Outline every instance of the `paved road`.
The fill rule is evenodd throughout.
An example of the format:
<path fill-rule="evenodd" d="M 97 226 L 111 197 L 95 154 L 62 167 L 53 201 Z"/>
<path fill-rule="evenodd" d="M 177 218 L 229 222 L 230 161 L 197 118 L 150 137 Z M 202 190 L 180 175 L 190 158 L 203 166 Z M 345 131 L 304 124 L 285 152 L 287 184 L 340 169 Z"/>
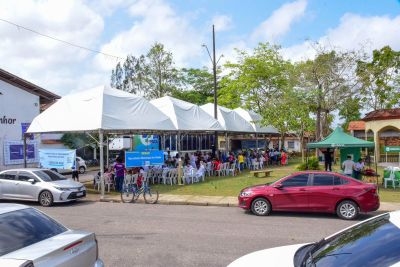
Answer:
<path fill-rule="evenodd" d="M 107 266 L 117 267 L 122 266 L 225 266 L 238 257 L 253 251 L 276 246 L 315 241 L 345 227 L 355 223 L 341 220 L 332 215 L 293 214 L 285 213 L 274 214 L 268 217 L 258 217 L 245 212 L 237 208 L 185 206 L 108 203 L 94 202 L 78 202 L 78 203 L 58 205 L 54 207 L 46 208 L 35 205 L 67 226 L 74 229 L 84 229 L 96 232 L 99 242 L 100 256 Z M 361 219 L 369 218 L 365 214 Z"/>

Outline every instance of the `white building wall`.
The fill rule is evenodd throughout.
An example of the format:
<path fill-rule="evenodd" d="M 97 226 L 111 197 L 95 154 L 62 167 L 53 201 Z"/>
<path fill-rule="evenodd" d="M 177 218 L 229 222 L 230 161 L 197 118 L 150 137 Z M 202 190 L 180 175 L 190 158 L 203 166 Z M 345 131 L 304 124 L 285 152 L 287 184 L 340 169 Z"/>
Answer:
<path fill-rule="evenodd" d="M 9 165 L 5 166 L 4 151 L 4 141 L 18 141 L 23 140 L 22 135 L 22 123 L 30 123 L 40 112 L 39 96 L 34 95 L 26 91 L 0 80 L 0 153 L 0 170 L 8 168 L 13 168 L 22 167 L 22 165 Z"/>

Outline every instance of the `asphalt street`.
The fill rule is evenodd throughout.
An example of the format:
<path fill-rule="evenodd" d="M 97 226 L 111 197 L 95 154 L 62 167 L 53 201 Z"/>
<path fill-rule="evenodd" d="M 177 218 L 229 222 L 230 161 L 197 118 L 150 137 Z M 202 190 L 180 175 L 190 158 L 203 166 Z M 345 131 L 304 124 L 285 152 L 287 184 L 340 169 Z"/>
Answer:
<path fill-rule="evenodd" d="M 48 208 L 33 204 L 71 229 L 81 229 L 95 232 L 99 242 L 100 256 L 108 267 L 130 266 L 225 266 L 237 258 L 248 253 L 258 250 L 278 246 L 316 241 L 356 222 L 340 220 L 336 216 L 328 214 L 324 215 L 309 214 L 275 213 L 267 217 L 258 217 L 250 214 L 238 208 L 226 207 L 195 206 L 181 205 L 156 205 L 89 202 L 81 202 L 58 205 Z M 362 215 L 360 220 L 368 218 L 373 215 Z"/>

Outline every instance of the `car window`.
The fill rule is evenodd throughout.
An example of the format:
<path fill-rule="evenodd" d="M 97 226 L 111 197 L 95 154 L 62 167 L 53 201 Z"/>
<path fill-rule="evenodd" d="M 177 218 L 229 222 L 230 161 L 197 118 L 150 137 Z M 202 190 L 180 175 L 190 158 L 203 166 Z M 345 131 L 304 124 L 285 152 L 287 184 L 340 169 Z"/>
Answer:
<path fill-rule="evenodd" d="M 303 186 L 307 186 L 308 182 L 308 174 L 301 174 L 289 178 L 282 182 L 282 185 L 285 187 L 290 187 Z"/>
<path fill-rule="evenodd" d="M 29 181 L 27 180 L 32 179 L 37 180 L 35 176 L 32 174 L 28 172 L 24 171 L 20 171 L 18 174 L 18 175 L 17 179 L 21 181 Z"/>
<path fill-rule="evenodd" d="M 308 256 L 303 263 L 303 266 L 322 266 L 326 267 L 335 266 L 390 266 L 400 261 L 400 255 L 399 251 L 400 247 L 400 229 L 395 225 L 390 222 L 390 215 L 386 214 L 349 229 L 324 241 L 315 248 L 312 253 L 312 258 Z"/>
<path fill-rule="evenodd" d="M 341 185 L 348 184 L 349 182 L 349 181 L 340 177 L 334 176 L 334 185 Z"/>
<path fill-rule="evenodd" d="M 314 186 L 332 186 L 334 183 L 334 176 L 329 174 L 314 174 L 313 183 Z"/>
<path fill-rule="evenodd" d="M 37 171 L 33 171 L 33 173 L 39 177 L 44 181 L 48 182 L 61 180 L 65 180 L 67 179 L 63 176 L 62 175 L 50 170 L 41 170 Z"/>
<path fill-rule="evenodd" d="M 6 172 L 5 172 L 1 174 L 0 175 L 0 179 L 5 180 L 15 180 L 17 172 L 15 171 L 8 171 Z"/>
<path fill-rule="evenodd" d="M 49 217 L 32 208 L 29 208 L 0 214 L 0 257 L 14 251 L 36 243 L 67 231 L 66 228 Z"/>

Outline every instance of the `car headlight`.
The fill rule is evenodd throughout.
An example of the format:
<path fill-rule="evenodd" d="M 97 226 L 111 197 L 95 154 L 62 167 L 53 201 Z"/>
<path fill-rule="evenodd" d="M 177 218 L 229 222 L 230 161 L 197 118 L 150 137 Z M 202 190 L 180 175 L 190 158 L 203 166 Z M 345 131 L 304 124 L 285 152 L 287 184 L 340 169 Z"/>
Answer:
<path fill-rule="evenodd" d="M 247 197 L 251 196 L 252 192 L 250 191 L 244 191 L 240 193 L 240 196 L 243 197 Z"/>
<path fill-rule="evenodd" d="M 62 191 L 66 191 L 71 190 L 69 188 L 57 187 L 53 187 L 56 189 Z"/>

